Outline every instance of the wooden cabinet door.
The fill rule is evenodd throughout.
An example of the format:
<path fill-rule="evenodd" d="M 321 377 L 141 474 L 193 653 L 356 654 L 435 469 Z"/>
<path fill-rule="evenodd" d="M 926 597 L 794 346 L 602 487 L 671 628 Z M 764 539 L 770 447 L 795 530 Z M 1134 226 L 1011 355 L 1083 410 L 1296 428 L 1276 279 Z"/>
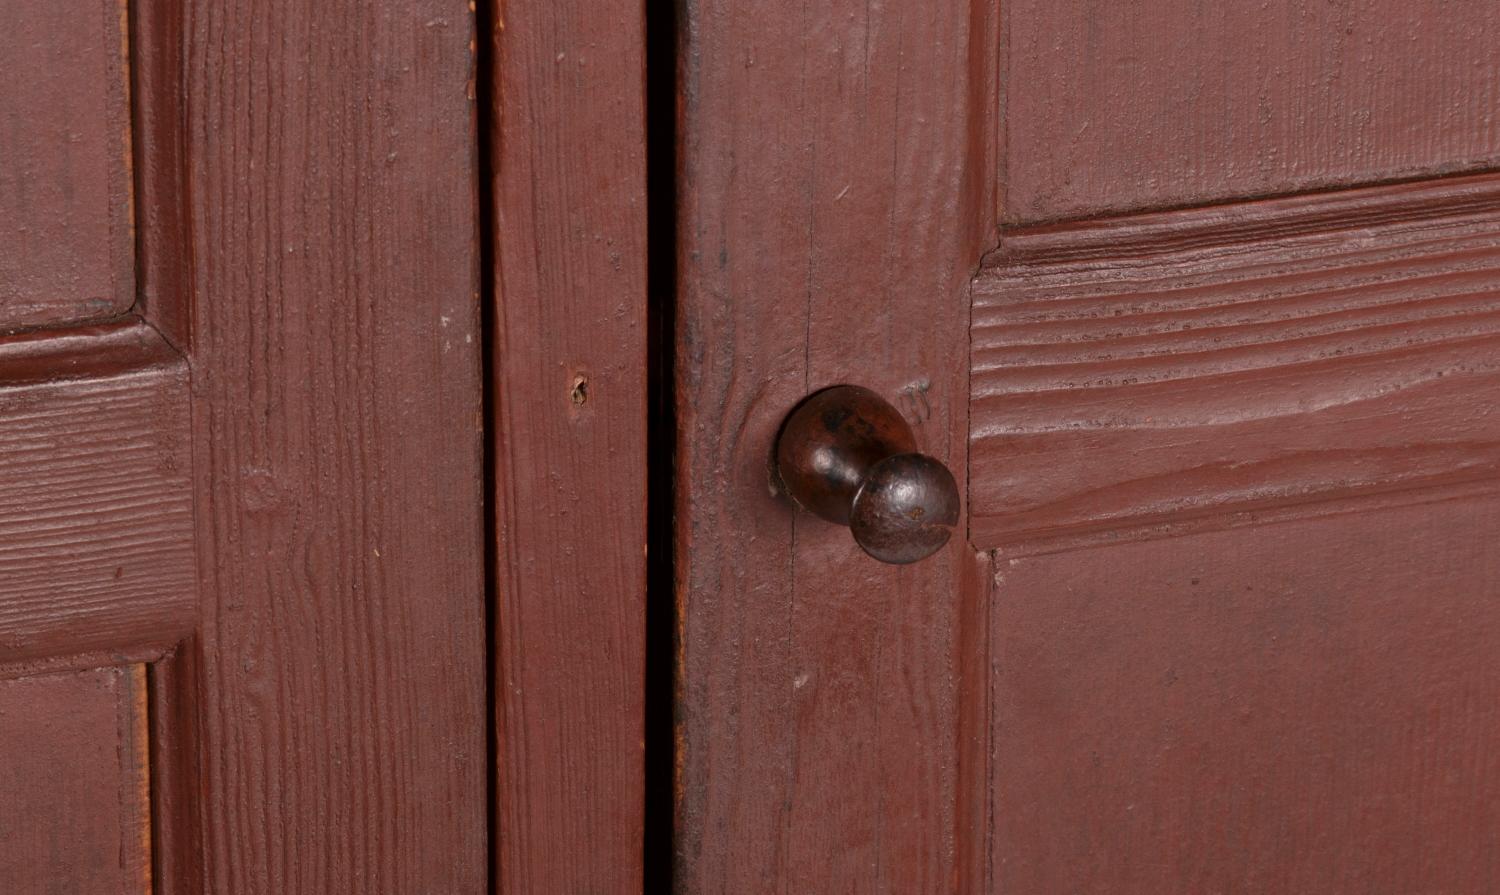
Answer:
<path fill-rule="evenodd" d="M 1491 892 L 1500 884 L 1500 566 L 1500 414 L 1500 185 L 1495 12 L 1434 2 L 1202 4 L 1179 0 L 898 0 L 872 4 L 691 1 L 684 5 L 680 61 L 677 548 L 680 621 L 676 876 L 683 891 L 1103 893 L 1230 892 Z M 965 498 L 959 534 L 933 559 L 897 568 L 863 556 L 844 529 L 794 510 L 768 468 L 781 421 L 805 395 L 841 382 L 869 387 L 904 409 L 921 449 L 948 464 Z"/>
<path fill-rule="evenodd" d="M 487 735 L 483 499 L 472 10 L 467 2 L 99 0 L 41 4 L 5 0 L 0 42 L 0 474 L 0 892 L 35 893 L 480 893 L 487 889 Z"/>

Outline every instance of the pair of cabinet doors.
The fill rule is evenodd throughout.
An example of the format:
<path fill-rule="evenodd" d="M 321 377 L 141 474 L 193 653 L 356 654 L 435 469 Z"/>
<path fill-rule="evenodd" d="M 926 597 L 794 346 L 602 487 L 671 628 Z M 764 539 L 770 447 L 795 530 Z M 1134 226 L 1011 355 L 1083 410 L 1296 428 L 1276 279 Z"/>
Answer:
<path fill-rule="evenodd" d="M 1428 0 L 1202 4 L 1191 0 L 503 0 L 3 0 L 0 11 L 0 798 L 0 892 L 11 893 L 920 893 L 1495 892 L 1500 874 L 1500 174 L 1500 11 Z M 796 509 L 775 454 L 784 419 L 807 396 L 838 384 L 866 387 L 901 444 L 947 470 L 958 509 L 947 544 L 911 565 L 878 563 L 840 526 Z"/>

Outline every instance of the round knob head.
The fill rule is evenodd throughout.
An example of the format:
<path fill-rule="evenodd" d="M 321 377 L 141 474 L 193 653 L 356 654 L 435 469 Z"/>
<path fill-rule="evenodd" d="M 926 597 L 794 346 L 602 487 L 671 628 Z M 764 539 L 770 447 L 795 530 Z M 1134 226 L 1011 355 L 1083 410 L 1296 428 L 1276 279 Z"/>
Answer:
<path fill-rule="evenodd" d="M 855 386 L 835 386 L 813 394 L 794 410 L 785 423 L 777 444 L 777 471 L 790 497 L 805 509 L 836 524 L 848 524 L 854 496 L 874 466 L 891 455 L 915 450 L 915 440 L 910 427 L 895 408 L 871 390 Z"/>
<path fill-rule="evenodd" d="M 854 498 L 849 523 L 856 542 L 873 558 L 891 564 L 912 563 L 930 556 L 946 544 L 959 518 L 959 496 L 956 480 L 941 462 L 922 454 L 904 453 L 886 458 L 872 468 Z"/>

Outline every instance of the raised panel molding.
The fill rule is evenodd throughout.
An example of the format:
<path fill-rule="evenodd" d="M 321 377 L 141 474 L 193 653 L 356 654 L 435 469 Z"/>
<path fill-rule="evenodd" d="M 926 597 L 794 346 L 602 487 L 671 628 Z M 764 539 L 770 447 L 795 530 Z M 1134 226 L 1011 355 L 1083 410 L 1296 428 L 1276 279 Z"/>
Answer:
<path fill-rule="evenodd" d="M 77 655 L 105 665 L 127 657 L 147 659 L 173 646 L 190 632 L 198 614 L 193 526 L 187 363 L 149 325 L 128 317 L 119 323 L 0 339 L 0 676 Z"/>
<path fill-rule="evenodd" d="M 1064 534 L 1111 532 L 1484 478 L 1500 470 L 1500 415 L 1472 409 L 1475 391 L 1500 387 L 1500 175 L 1459 178 L 1015 230 L 986 261 L 973 286 L 971 406 L 971 540 L 989 548 Z"/>

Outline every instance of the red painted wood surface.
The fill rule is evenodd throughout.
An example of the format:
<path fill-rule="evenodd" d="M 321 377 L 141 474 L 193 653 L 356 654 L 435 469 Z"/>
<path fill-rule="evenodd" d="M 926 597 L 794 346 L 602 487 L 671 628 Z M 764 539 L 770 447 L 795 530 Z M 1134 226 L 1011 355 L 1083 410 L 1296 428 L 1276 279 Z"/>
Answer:
<path fill-rule="evenodd" d="M 184 158 L 189 135 L 184 125 L 188 118 L 184 59 L 188 50 L 186 0 L 153 0 L 131 4 L 132 139 L 134 164 L 137 302 L 135 308 L 167 341 L 185 354 L 191 348 L 194 305 L 191 215 L 188 198 L 188 167 Z"/>
<path fill-rule="evenodd" d="M 137 656 L 169 649 L 192 629 L 196 619 L 196 602 L 187 370 L 182 361 L 149 326 L 130 319 L 126 323 L 0 339 L 0 668 L 14 672 L 20 663 L 53 662 L 77 654 Z"/>
<path fill-rule="evenodd" d="M 1201 3 L 1194 0 L 1008 0 L 1003 13 L 1002 182 L 1004 217 L 1009 222 L 1032 222 L 1477 169 L 1500 163 L 1500 53 L 1500 11 L 1488 4 L 1454 4 L 1438 0 L 1293 0 L 1271 3 Z"/>
<path fill-rule="evenodd" d="M 19 706 L 0 728 L 0 759 L 23 790 L 0 806 L 0 828 L 13 819 L 25 830 L 0 837 L 0 890 L 142 891 L 162 892 L 476 892 L 488 891 L 482 437 L 472 8 L 460 2 L 223 4 L 181 0 L 132 9 L 135 103 L 124 106 L 123 5 L 108 3 L 105 18 L 35 11 L 0 42 L 0 59 L 33 75 L 6 102 L 31 103 L 33 131 L 9 127 L 0 141 L 17 159 L 46 161 L 1 196 L 0 238 L 51 239 L 55 251 L 89 250 L 78 264 L 22 248 L 2 253 L 40 272 L 35 282 L 0 277 L 0 287 L 33 286 L 49 303 L 0 302 L 0 329 L 118 314 L 137 298 L 129 261 L 139 253 L 140 314 L 104 326 L 45 330 L 0 342 L 0 677 L 35 668 L 158 659 L 151 672 L 152 842 L 144 840 L 147 714 L 142 670 L 129 673 L 128 724 L 116 722 L 119 669 L 0 682 L 0 714 Z M 138 209 L 132 240 L 124 149 L 135 140 Z M 114 284 L 109 301 L 42 282 Z M 97 101 L 109 107 L 80 113 L 64 100 Z M 130 802 L 110 796 L 127 770 Z"/>
<path fill-rule="evenodd" d="M 852 544 L 847 530 L 792 511 L 771 485 L 768 465 L 783 416 L 809 392 L 837 383 L 861 384 L 908 408 L 920 446 L 962 476 L 967 425 L 967 281 L 980 253 L 991 245 L 992 4 L 914 0 L 855 8 L 775 2 L 746 4 L 686 3 L 680 27 L 681 164 L 678 332 L 677 570 L 680 625 L 678 884 L 684 892 L 950 891 L 968 853 L 956 830 L 972 821 L 955 766 L 961 706 L 958 684 L 971 555 L 959 539 L 927 562 L 900 569 L 874 562 Z"/>
<path fill-rule="evenodd" d="M 1494 10 L 1423 2 L 1192 4 L 1181 0 L 1016 2 L 1002 9 L 1002 238 L 973 283 L 970 538 L 992 556 L 982 699 L 969 692 L 973 736 L 963 760 L 984 765 L 983 879 L 970 892 L 1491 892 L 1500 880 L 1495 859 L 1499 667 L 1494 658 L 1500 435 L 1491 405 L 1500 380 L 1495 239 L 1500 183 L 1493 175 L 1451 176 L 1500 162 Z M 1401 179 L 1408 183 L 1258 198 Z"/>
<path fill-rule="evenodd" d="M 975 282 L 972 340 L 971 527 L 976 544 L 991 546 L 1030 538 L 1177 525 L 1211 515 L 1300 502 L 1340 499 L 1496 474 L 1500 469 L 1500 418 L 1475 397 L 1493 393 L 1500 381 L 1500 180 L 1487 175 L 1036 228 L 1008 233 Z"/>
<path fill-rule="evenodd" d="M 640 892 L 642 884 L 646 529 L 646 187 L 644 19 L 639 4 L 539 0 L 499 4 L 494 11 L 489 133 L 494 252 L 493 436 L 495 440 L 496 590 L 494 693 L 497 729 L 495 878 L 500 892 Z"/>
<path fill-rule="evenodd" d="M 77 3 L 9 3 L 0 37 L 0 56 L 7 74 L 5 90 L 0 91 L 0 332 L 48 324 L 106 318 L 125 311 L 134 300 L 129 127 L 124 0 L 87 0 Z"/>
<path fill-rule="evenodd" d="M 50 895 L 54 893 L 89 893 L 93 895 L 148 895 L 152 890 L 150 808 L 147 782 L 146 699 L 144 668 L 135 666 L 0 680 L 0 867 L 0 886 L 7 895 Z"/>
<path fill-rule="evenodd" d="M 1494 647 L 1500 635 L 1500 499 L 1492 493 L 1442 499 L 1419 496 L 1406 506 L 1050 555 L 997 559 L 993 627 L 995 891 L 1008 893 L 1315 892 L 1491 892 L 1500 882 L 1500 859 L 1493 846 L 1500 833 L 1500 655 Z"/>
<path fill-rule="evenodd" d="M 1492 176 L 1143 215 L 1147 209 L 1465 171 L 1495 163 L 1493 14 L 1390 2 L 1203 8 L 1175 1 L 1023 3 L 1004 4 L 996 31 L 983 8 L 893 4 L 859 10 L 687 4 L 683 24 L 679 331 L 680 885 L 684 890 L 1097 892 L 1418 890 L 1489 891 L 1495 674 L 1488 653 L 1495 496 Z M 806 391 L 846 381 L 896 395 L 921 376 L 937 399 L 925 449 L 968 471 L 973 546 L 902 572 L 850 564 L 847 534 L 789 513 L 766 478 L 771 441 L 786 412 Z M 992 194 L 967 171 L 994 172 L 1008 232 L 973 286 L 973 328 L 945 300 L 985 245 Z M 972 437 L 970 454 L 940 439 L 951 430 Z M 986 68 L 986 46 L 1000 45 L 1002 76 Z M 1001 133 L 1000 159 L 987 156 L 988 133 Z"/>
<path fill-rule="evenodd" d="M 186 324 L 193 369 L 196 484 L 203 618 L 198 635 L 163 672 L 162 713 L 197 725 L 175 731 L 165 749 L 182 774 L 165 778 L 173 876 L 202 871 L 202 891 L 302 893 L 478 893 L 487 891 L 483 497 L 472 14 L 465 0 L 222 3 L 186 0 L 182 9 L 182 171 L 191 252 L 184 254 L 195 305 L 172 319 Z M 157 19 L 148 34 L 170 38 L 173 25 Z"/>

